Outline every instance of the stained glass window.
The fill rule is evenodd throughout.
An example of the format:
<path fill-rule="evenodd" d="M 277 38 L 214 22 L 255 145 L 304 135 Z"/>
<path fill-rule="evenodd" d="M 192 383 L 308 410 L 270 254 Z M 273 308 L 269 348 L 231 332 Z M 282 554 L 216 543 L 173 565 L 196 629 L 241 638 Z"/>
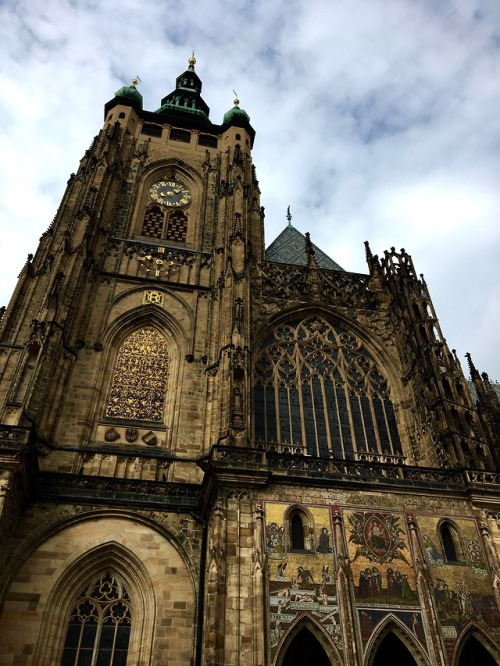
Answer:
<path fill-rule="evenodd" d="M 167 381 L 169 362 L 169 356 L 166 339 L 152 326 L 146 326 L 135 331 L 125 339 L 118 351 L 109 401 L 105 416 L 135 420 L 142 420 L 158 422 L 163 421 L 163 411 Z"/>
<path fill-rule="evenodd" d="M 294 444 L 298 443 L 306 447 L 309 454 L 314 456 L 354 459 L 356 454 L 371 452 L 390 455 L 402 455 L 402 449 L 387 381 L 368 350 L 356 336 L 316 316 L 310 316 L 302 320 L 276 326 L 262 345 L 256 360 L 254 394 L 256 440 Z"/>
<path fill-rule="evenodd" d="M 125 666 L 127 658 L 131 621 L 130 598 L 121 580 L 111 573 L 104 573 L 82 590 L 69 618 L 61 666 Z"/>

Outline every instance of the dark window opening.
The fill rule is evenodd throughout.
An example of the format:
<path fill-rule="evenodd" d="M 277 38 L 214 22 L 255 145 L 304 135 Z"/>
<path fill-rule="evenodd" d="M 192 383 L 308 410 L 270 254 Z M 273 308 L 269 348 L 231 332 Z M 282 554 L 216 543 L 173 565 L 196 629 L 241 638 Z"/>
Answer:
<path fill-rule="evenodd" d="M 150 124 L 144 124 L 141 129 L 142 134 L 154 137 L 161 137 L 162 135 L 163 129 L 161 126 Z"/>
<path fill-rule="evenodd" d="M 186 143 L 190 143 L 191 137 L 190 132 L 184 130 L 173 128 L 170 131 L 169 138 L 172 140 Z"/>
<path fill-rule="evenodd" d="M 456 547 L 454 535 L 451 527 L 445 524 L 441 528 L 441 536 L 443 547 L 444 554 L 447 562 L 458 562 L 459 560 Z"/>
<path fill-rule="evenodd" d="M 125 114 L 126 115 L 124 112 L 120 112 L 118 117 L 121 119 L 125 118 Z"/>
<path fill-rule="evenodd" d="M 304 526 L 301 517 L 297 512 L 291 516 L 290 525 L 291 549 L 294 550 L 305 550 L 304 533 Z"/>
<path fill-rule="evenodd" d="M 200 135 L 198 139 L 198 145 L 203 146 L 217 148 L 218 146 L 218 141 L 217 137 L 209 135 Z"/>

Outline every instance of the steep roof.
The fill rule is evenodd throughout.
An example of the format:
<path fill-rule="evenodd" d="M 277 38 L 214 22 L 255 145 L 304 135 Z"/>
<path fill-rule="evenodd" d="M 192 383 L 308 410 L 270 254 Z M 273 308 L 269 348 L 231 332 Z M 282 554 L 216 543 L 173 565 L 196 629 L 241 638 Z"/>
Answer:
<path fill-rule="evenodd" d="M 307 266 L 306 237 L 290 224 L 289 224 L 271 244 L 266 250 L 265 255 L 268 261 L 304 266 Z M 320 249 L 315 244 L 311 243 L 313 249 L 317 267 L 327 270 L 332 270 L 343 271 L 345 270 L 341 267 Z"/>

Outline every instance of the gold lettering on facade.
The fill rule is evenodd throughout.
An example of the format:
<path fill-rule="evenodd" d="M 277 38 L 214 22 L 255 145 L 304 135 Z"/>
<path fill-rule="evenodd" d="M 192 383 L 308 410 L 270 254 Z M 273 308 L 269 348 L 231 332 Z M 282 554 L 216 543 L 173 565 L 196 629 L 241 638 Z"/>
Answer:
<path fill-rule="evenodd" d="M 165 299 L 164 293 L 159 291 L 150 289 L 151 290 L 145 290 L 143 296 L 142 304 L 154 304 L 163 307 Z"/>

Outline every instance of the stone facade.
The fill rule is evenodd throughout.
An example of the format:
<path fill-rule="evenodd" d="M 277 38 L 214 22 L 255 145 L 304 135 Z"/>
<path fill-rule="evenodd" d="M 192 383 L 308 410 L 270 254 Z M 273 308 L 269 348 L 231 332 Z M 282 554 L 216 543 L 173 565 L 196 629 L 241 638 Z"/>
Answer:
<path fill-rule="evenodd" d="M 361 666 L 388 663 L 446 666 L 500 663 L 500 405 L 488 379 L 468 361 L 476 395 L 474 400 L 455 354 L 446 346 L 427 287 L 406 251 L 392 249 L 379 258 L 366 246 L 368 274 L 346 273 L 296 230 L 283 235 L 290 247 L 303 243 L 303 257 L 284 263 L 269 260 L 264 247 L 264 213 L 251 153 L 255 132 L 237 102 L 219 126 L 210 122 L 193 59 L 157 112 L 144 111 L 136 86 L 123 87 L 105 107 L 105 123 L 69 181 L 63 200 L 35 255 L 29 257 L 0 325 L 0 665 L 127 664 L 297 666 L 307 663 Z M 285 240 L 272 256 L 286 256 Z"/>

